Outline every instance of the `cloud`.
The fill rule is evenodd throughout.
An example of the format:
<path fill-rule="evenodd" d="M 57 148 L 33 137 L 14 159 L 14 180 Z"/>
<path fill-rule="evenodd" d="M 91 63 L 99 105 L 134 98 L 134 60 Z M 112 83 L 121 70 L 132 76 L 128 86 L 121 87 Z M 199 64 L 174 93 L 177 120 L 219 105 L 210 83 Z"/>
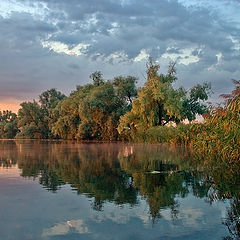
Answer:
<path fill-rule="evenodd" d="M 42 45 L 44 48 L 48 48 L 48 49 L 52 50 L 57 53 L 63 53 L 69 55 L 74 55 L 79 56 L 85 53 L 85 52 L 89 45 L 87 44 L 80 43 L 72 48 L 70 49 L 68 45 L 60 42 L 50 41 L 42 41 Z"/>
<path fill-rule="evenodd" d="M 137 62 L 144 60 L 147 60 L 150 56 L 147 52 L 147 50 L 146 49 L 142 49 L 138 55 L 134 58 L 134 61 Z"/>
<path fill-rule="evenodd" d="M 162 65 L 161 69 L 165 70 L 170 60 L 177 60 L 177 67 L 181 84 L 188 87 L 195 84 L 197 80 L 213 82 L 217 92 L 223 89 L 222 83 L 228 84 L 229 79 L 239 77 L 240 61 L 240 21 L 238 16 L 240 5 L 238 1 L 231 0 L 211 1 L 168 0 L 158 1 L 130 0 L 126 1 L 96 0 L 71 0 L 67 1 L 63 0 L 2 0 L 0 4 L 0 45 L 1 57 L 0 96 L 22 98 L 35 97 L 48 88 L 57 86 L 66 93 L 76 85 L 88 82 L 90 73 L 100 69 L 108 79 L 117 75 L 132 74 L 137 75 L 140 79 L 139 83 L 142 84 L 145 80 L 142 76 L 145 71 L 146 60 L 150 55 Z M 217 57 L 221 55 L 221 59 Z"/>
<path fill-rule="evenodd" d="M 163 58 L 169 58 L 174 61 L 175 61 L 180 64 L 188 65 L 192 63 L 196 63 L 199 62 L 199 58 L 198 56 L 201 51 L 201 49 L 188 48 L 184 49 L 180 49 L 179 51 L 175 52 L 174 51 L 172 48 L 167 49 L 167 52 L 162 55 Z"/>
<path fill-rule="evenodd" d="M 48 237 L 57 236 L 66 235 L 72 230 L 79 234 L 84 234 L 89 233 L 88 227 L 84 224 L 83 220 L 79 219 L 80 220 L 72 220 L 61 223 L 59 223 L 52 227 L 48 229 L 44 229 L 42 235 L 42 237 Z"/>

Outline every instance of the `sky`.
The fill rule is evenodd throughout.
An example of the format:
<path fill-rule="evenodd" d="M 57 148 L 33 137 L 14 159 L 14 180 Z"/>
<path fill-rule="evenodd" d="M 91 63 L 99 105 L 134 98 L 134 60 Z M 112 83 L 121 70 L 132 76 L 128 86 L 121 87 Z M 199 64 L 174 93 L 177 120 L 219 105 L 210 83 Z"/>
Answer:
<path fill-rule="evenodd" d="M 166 73 L 169 62 L 176 61 L 178 79 L 174 87 L 184 86 L 187 90 L 198 83 L 211 82 L 213 94 L 209 100 L 214 103 L 219 102 L 218 96 L 222 93 L 230 93 L 233 89 L 232 79 L 240 80 L 240 0 L 98 0 L 0 0 L 0 110 L 9 109 L 16 112 L 21 102 L 36 99 L 44 91 L 51 88 L 55 88 L 63 93 L 68 94 L 75 89 L 76 85 L 82 85 L 90 82 L 89 75 L 95 71 L 102 71 L 104 79 L 108 80 L 120 75 L 124 76 L 131 75 L 138 77 L 138 86 L 142 86 L 146 80 L 146 61 L 151 56 L 160 66 L 160 72 Z"/>

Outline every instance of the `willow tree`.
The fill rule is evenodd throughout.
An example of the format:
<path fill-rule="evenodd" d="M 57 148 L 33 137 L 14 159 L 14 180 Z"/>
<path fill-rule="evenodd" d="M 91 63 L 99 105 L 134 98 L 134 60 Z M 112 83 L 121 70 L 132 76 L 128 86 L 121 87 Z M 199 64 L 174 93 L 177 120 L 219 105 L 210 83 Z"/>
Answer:
<path fill-rule="evenodd" d="M 197 114 L 202 114 L 207 112 L 207 106 L 202 102 L 208 99 L 208 95 L 210 90 L 210 85 L 206 83 L 202 85 L 199 84 L 195 86 L 188 92 L 183 88 L 181 87 L 177 89 L 173 88 L 172 84 L 177 80 L 176 73 L 175 63 L 170 63 L 167 74 L 159 74 L 158 72 L 160 67 L 151 60 L 150 59 L 147 68 L 147 80 L 144 86 L 138 90 L 138 97 L 133 102 L 131 111 L 122 116 L 118 128 L 119 134 L 128 135 L 138 131 L 144 131 L 152 127 L 163 126 L 171 121 L 177 123 L 178 123 L 182 120 L 187 119 L 191 121 L 195 119 Z"/>
<path fill-rule="evenodd" d="M 185 93 L 184 89 L 180 88 L 176 90 L 173 88 L 172 83 L 177 80 L 176 73 L 175 64 L 173 63 L 170 64 L 167 74 L 159 74 L 159 65 L 156 64 L 155 65 L 151 59 L 148 64 L 147 73 L 147 80 L 144 86 L 138 90 L 138 96 L 133 102 L 132 106 L 132 110 L 121 117 L 120 124 L 118 128 L 120 133 L 125 129 L 134 128 L 132 127 L 146 129 L 155 126 L 161 126 L 166 125 L 170 121 L 178 121 L 181 117 L 181 109 L 182 105 L 181 100 Z"/>
<path fill-rule="evenodd" d="M 94 85 L 94 86 L 86 97 L 80 102 L 79 107 L 79 115 L 81 122 L 78 129 L 78 133 L 77 138 L 82 139 L 95 139 L 102 140 L 102 139 L 109 140 L 117 139 L 118 135 L 117 128 L 120 115 L 124 114 L 126 108 L 125 104 L 116 94 L 114 90 L 112 82 L 105 82 L 100 85 Z"/>
<path fill-rule="evenodd" d="M 38 138 L 36 139 L 43 138 L 48 138 L 48 123 L 45 118 L 44 111 L 36 101 L 32 101 L 34 102 L 24 102 L 20 104 L 21 107 L 18 112 L 18 124 L 17 124 L 20 131 L 17 135 L 16 137 L 19 138 Z"/>
<path fill-rule="evenodd" d="M 134 93 L 136 78 L 132 77 L 123 78 L 119 76 L 118 81 L 103 81 L 102 73 L 97 71 L 91 74 L 90 77 L 94 83 L 82 86 L 78 86 L 76 91 L 72 92 L 69 97 L 62 100 L 55 109 L 59 117 L 56 122 L 52 125 L 52 129 L 53 133 L 61 138 L 68 139 L 75 139 L 88 140 L 92 139 L 103 140 L 112 140 L 118 138 L 117 126 L 118 126 L 120 116 L 127 112 L 129 105 L 126 100 L 127 98 L 135 96 Z"/>
<path fill-rule="evenodd" d="M 45 91 L 39 96 L 39 100 L 40 106 L 43 111 L 45 121 L 48 123 L 48 138 L 53 138 L 55 137 L 51 130 L 52 127 L 57 120 L 58 120 L 59 116 L 58 112 L 56 107 L 66 96 L 59 91 L 55 90 L 57 89 L 52 88 L 52 89 Z"/>
<path fill-rule="evenodd" d="M 78 131 L 79 125 L 81 121 L 79 114 L 79 106 L 81 102 L 85 99 L 91 90 L 94 86 L 92 84 L 88 84 L 84 86 L 77 86 L 77 89 L 70 94 L 70 96 L 62 100 L 57 106 L 54 110 L 56 116 L 57 114 L 58 118 L 56 122 L 52 124 L 52 128 L 51 129 L 53 133 L 54 134 L 59 137 L 65 139 L 76 139 L 76 138 Z"/>

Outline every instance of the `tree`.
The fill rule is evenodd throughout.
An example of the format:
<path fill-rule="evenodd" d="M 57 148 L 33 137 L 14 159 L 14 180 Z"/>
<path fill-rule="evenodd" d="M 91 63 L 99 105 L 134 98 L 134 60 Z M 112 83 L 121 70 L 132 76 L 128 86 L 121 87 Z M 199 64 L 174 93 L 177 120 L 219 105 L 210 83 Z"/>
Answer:
<path fill-rule="evenodd" d="M 34 102 L 24 102 L 20 104 L 21 107 L 18 112 L 18 127 L 20 130 L 16 137 L 21 138 L 48 138 L 48 124 L 45 118 L 44 117 L 44 111 L 36 101 L 32 101 Z"/>
<path fill-rule="evenodd" d="M 64 99 L 67 97 L 59 91 L 53 88 L 49 90 L 43 92 L 39 97 L 40 106 L 43 111 L 44 116 L 44 120 L 48 123 L 48 138 L 54 138 L 56 137 L 52 132 L 51 130 L 54 123 L 58 120 L 59 116 L 59 113 L 57 109 L 56 108 L 59 103 Z"/>
<path fill-rule="evenodd" d="M 207 105 L 203 103 L 208 99 L 208 95 L 210 94 L 211 86 L 209 83 L 203 83 L 203 85 L 198 84 L 190 89 L 189 96 L 186 95 L 183 99 L 182 101 L 181 120 L 187 119 L 190 121 L 195 120 L 197 114 L 201 115 L 208 112 L 209 111 Z"/>
<path fill-rule="evenodd" d="M 78 131 L 78 138 L 83 139 L 96 139 L 100 140 L 104 139 L 111 140 L 116 139 L 118 135 L 117 130 L 118 121 L 121 114 L 125 113 L 126 108 L 124 103 L 115 93 L 113 86 L 111 82 L 106 82 L 102 84 L 94 86 L 86 97 L 81 102 L 79 106 L 79 114 L 81 121 Z"/>
<path fill-rule="evenodd" d="M 6 111 L 0 111 L 0 138 L 10 138 L 8 139 L 14 138 L 18 131 L 17 126 L 17 115 L 8 110 L 4 110 Z"/>
<path fill-rule="evenodd" d="M 39 97 L 39 104 L 35 100 L 32 102 L 24 102 L 20 104 L 21 107 L 18 112 L 18 127 L 20 130 L 16 137 L 19 138 L 43 138 L 45 139 L 54 137 L 51 130 L 53 123 L 57 121 L 58 117 L 58 112 L 56 111 L 56 107 L 66 96 L 60 92 L 55 89 L 51 89 L 43 92 Z"/>
<path fill-rule="evenodd" d="M 171 121 L 177 123 L 185 119 L 194 120 L 197 114 L 202 114 L 207 111 L 207 107 L 201 102 L 208 98 L 208 92 L 210 89 L 210 85 L 206 83 L 202 85 L 196 85 L 191 89 L 189 95 L 184 88 L 174 89 L 172 83 L 177 80 L 176 73 L 175 63 L 170 63 L 167 75 L 158 73 L 160 67 L 150 59 L 147 66 L 147 80 L 144 86 L 138 90 L 138 97 L 133 102 L 131 111 L 126 113 L 124 116 L 121 116 L 118 128 L 119 133 L 128 136 L 136 134 L 137 131 L 145 131 L 152 127 L 163 126 Z"/>
<path fill-rule="evenodd" d="M 114 78 L 113 83 L 117 96 L 121 99 L 125 101 L 129 104 L 132 105 L 133 98 L 137 97 L 137 90 L 136 86 L 137 78 L 133 76 L 128 76 L 126 77 L 120 76 Z"/>
<path fill-rule="evenodd" d="M 56 115 L 58 116 L 56 121 L 53 123 L 51 127 L 52 133 L 64 139 L 76 139 L 77 134 L 79 125 L 81 121 L 81 120 L 79 116 L 79 105 L 88 94 L 90 90 L 93 86 L 92 84 L 87 84 L 89 85 L 81 86 L 77 86 L 77 89 L 70 94 L 70 96 L 62 100 L 57 106 L 54 110 Z"/>
<path fill-rule="evenodd" d="M 112 140 L 118 138 L 117 126 L 118 126 L 120 116 L 127 112 L 129 105 L 126 100 L 127 96 L 131 99 L 134 94 L 134 91 L 136 78 L 132 77 L 122 78 L 116 82 L 111 81 L 105 82 L 102 76 L 101 72 L 95 72 L 89 77 L 92 78 L 94 83 L 82 86 L 78 86 L 76 91 L 72 92 L 69 97 L 66 98 L 61 101 L 54 110 L 58 112 L 58 119 L 51 127 L 53 134 L 65 139 L 76 139 L 87 140 L 91 139 L 104 140 Z M 126 95 L 128 90 L 132 92 L 130 94 Z"/>
<path fill-rule="evenodd" d="M 171 84 L 176 80 L 176 73 L 175 64 L 171 63 L 167 74 L 158 74 L 159 65 L 154 64 L 150 58 L 147 68 L 147 81 L 144 86 L 138 90 L 138 98 L 134 99 L 132 107 L 132 110 L 125 115 L 121 117 L 120 122 L 118 129 L 120 133 L 125 130 L 129 130 L 135 128 L 142 129 L 146 129 L 153 126 L 157 126 L 166 125 L 170 121 L 179 121 L 180 116 L 181 104 L 181 98 L 185 93 L 183 89 L 181 88 L 177 90 L 174 89 Z"/>
<path fill-rule="evenodd" d="M 104 83 L 104 81 L 102 77 L 102 73 L 100 71 L 96 71 L 94 72 L 89 76 L 91 80 L 92 79 L 93 80 L 93 84 L 98 86 Z"/>
<path fill-rule="evenodd" d="M 39 101 L 41 105 L 41 108 L 45 109 L 47 111 L 51 109 L 54 109 L 60 101 L 64 99 L 66 96 L 60 92 L 53 88 L 52 89 L 45 91 L 39 96 Z"/>

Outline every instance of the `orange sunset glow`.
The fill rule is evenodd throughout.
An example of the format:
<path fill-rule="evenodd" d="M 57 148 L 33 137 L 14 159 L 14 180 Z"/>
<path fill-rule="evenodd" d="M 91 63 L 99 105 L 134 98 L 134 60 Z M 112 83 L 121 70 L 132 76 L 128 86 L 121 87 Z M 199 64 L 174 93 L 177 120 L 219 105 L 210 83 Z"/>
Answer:
<path fill-rule="evenodd" d="M 20 107 L 20 103 L 23 101 L 15 100 L 10 100 L 7 102 L 2 102 L 1 100 L 0 105 L 0 111 L 6 110 L 10 110 L 15 113 L 17 113 Z"/>

